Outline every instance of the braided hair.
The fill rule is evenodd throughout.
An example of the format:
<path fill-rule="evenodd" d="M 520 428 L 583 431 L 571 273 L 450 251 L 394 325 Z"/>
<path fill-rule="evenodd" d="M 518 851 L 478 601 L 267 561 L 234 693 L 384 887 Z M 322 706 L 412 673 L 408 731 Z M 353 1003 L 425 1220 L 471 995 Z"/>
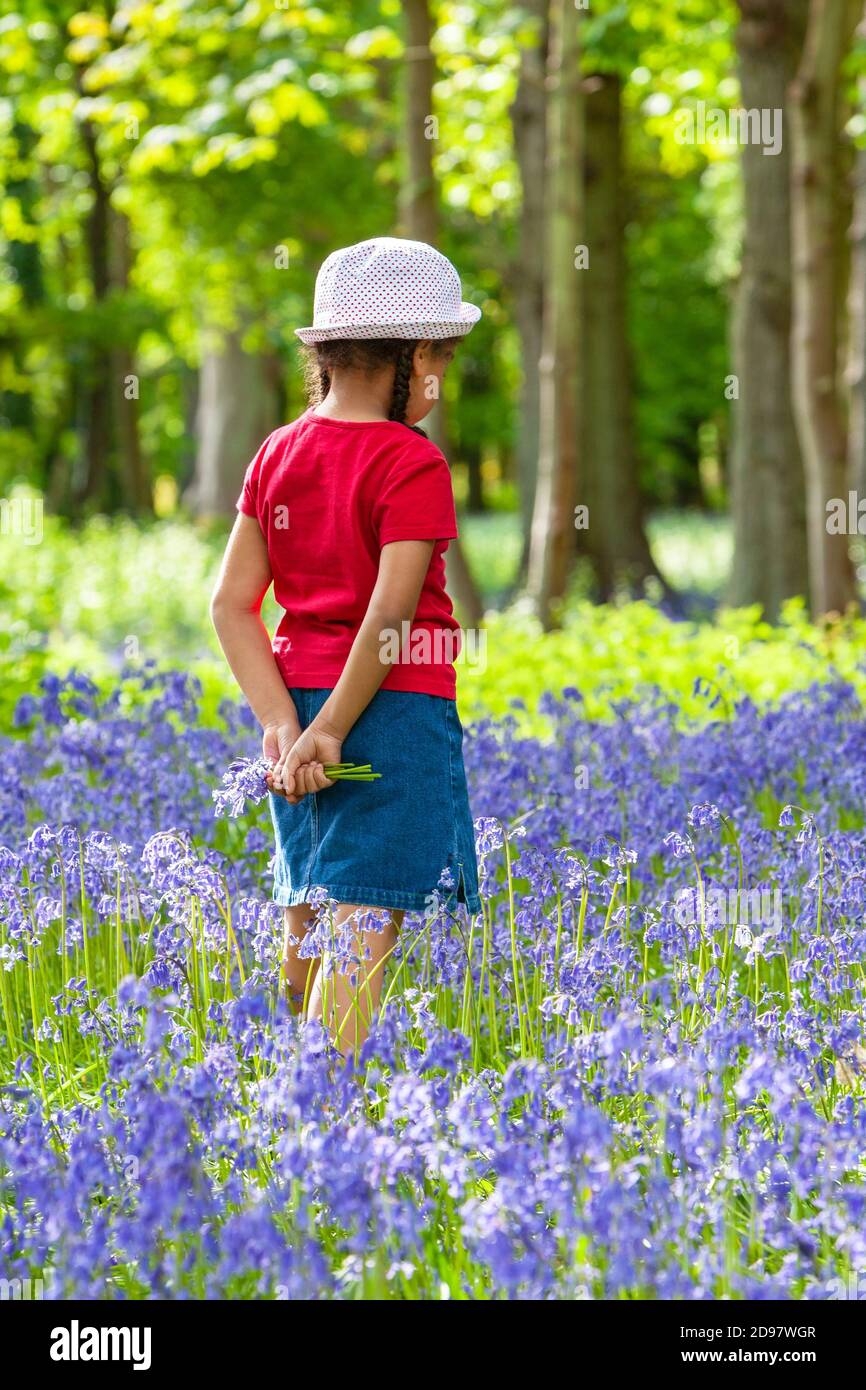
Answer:
<path fill-rule="evenodd" d="M 403 340 L 402 345 L 398 348 L 395 359 L 395 368 L 391 402 L 388 419 L 405 424 L 410 390 L 413 359 L 417 341 L 413 340 Z"/>
<path fill-rule="evenodd" d="M 406 420 L 411 386 L 413 358 L 419 339 L 341 339 L 317 344 L 306 352 L 305 372 L 308 401 L 311 406 L 319 405 L 329 393 L 332 370 L 340 368 L 350 368 L 374 374 L 386 367 L 394 366 L 394 377 L 388 419 L 402 424 L 425 437 L 424 431 Z M 436 349 L 443 353 L 455 339 L 436 340 Z"/>

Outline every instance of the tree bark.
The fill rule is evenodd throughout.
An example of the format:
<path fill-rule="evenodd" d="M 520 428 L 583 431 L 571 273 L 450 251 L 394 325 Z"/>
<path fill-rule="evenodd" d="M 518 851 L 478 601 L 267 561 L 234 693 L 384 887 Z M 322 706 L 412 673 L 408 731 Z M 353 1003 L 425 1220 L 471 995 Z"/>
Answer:
<path fill-rule="evenodd" d="M 791 88 L 791 120 L 793 151 L 792 202 L 792 238 L 794 261 L 793 381 L 796 418 L 805 467 L 808 516 L 810 593 L 813 612 L 843 611 L 857 596 L 847 534 L 831 534 L 827 528 L 827 503 L 847 495 L 847 442 L 844 411 L 839 388 L 839 301 L 840 295 L 838 209 L 841 193 L 841 69 L 859 14 L 852 0 L 811 0 L 802 58 Z"/>
<path fill-rule="evenodd" d="M 245 469 L 267 435 L 276 427 L 277 417 L 267 362 L 262 357 L 248 353 L 242 348 L 242 332 L 240 328 L 226 336 L 220 349 L 205 352 L 200 369 L 197 414 L 197 451 L 194 478 L 184 499 L 196 514 L 203 517 L 232 515 L 241 489 Z"/>
<path fill-rule="evenodd" d="M 575 266 L 575 246 L 581 243 L 582 205 L 583 113 L 579 67 L 578 12 L 571 0 L 551 0 L 547 77 L 545 282 L 542 356 L 540 363 L 540 430 L 538 476 L 532 526 L 529 565 L 529 590 L 542 623 L 549 628 L 556 619 L 556 602 L 564 595 L 574 556 L 574 509 L 577 487 L 579 414 L 577 365 L 581 315 L 580 275 Z"/>
<path fill-rule="evenodd" d="M 851 228 L 851 257 L 848 302 L 849 330 L 847 384 L 849 396 L 848 449 L 848 486 L 862 497 L 866 495 L 866 146 L 856 148 L 852 176 L 853 214 Z M 866 105 L 866 79 L 860 78 L 858 85 L 861 103 Z M 866 17 L 856 31 L 860 42 L 866 42 Z"/>
<path fill-rule="evenodd" d="M 526 6 L 537 22 L 537 43 L 522 47 L 518 86 L 511 113 L 515 149 L 522 185 L 518 258 L 514 267 L 513 288 L 516 324 L 520 340 L 522 371 L 518 408 L 516 455 L 524 550 L 521 572 L 526 573 L 537 480 L 540 418 L 539 391 L 539 363 L 541 358 L 544 293 L 543 262 L 538 252 L 544 241 L 544 195 L 546 98 L 545 83 L 548 38 L 547 25 L 548 0 L 527 0 Z"/>
<path fill-rule="evenodd" d="M 133 513 L 150 513 L 153 503 L 150 481 L 142 452 L 139 430 L 139 399 L 131 384 L 137 377 L 133 352 L 127 342 L 121 339 L 111 353 L 111 375 L 119 482 L 123 502 Z M 131 259 L 128 218 L 112 209 L 111 222 L 112 240 L 111 277 L 112 288 L 122 294 L 128 292 Z"/>
<path fill-rule="evenodd" d="M 577 532 L 578 549 L 590 557 L 601 597 L 610 598 L 619 578 L 634 584 L 657 572 L 645 533 L 642 500 L 639 488 L 632 405 L 632 378 L 627 323 L 627 275 L 624 250 L 621 78 L 612 72 L 588 76 L 583 83 L 586 130 L 584 171 L 585 239 L 590 259 L 588 269 L 576 272 L 583 277 L 583 342 L 590 346 L 581 359 L 583 487 L 578 501 L 588 505 L 589 526 Z"/>
<path fill-rule="evenodd" d="M 483 462 L 481 446 L 476 442 L 468 446 L 464 445 L 462 451 L 464 456 L 468 474 L 468 486 L 466 502 L 467 510 L 471 513 L 479 513 L 485 511 L 485 499 L 483 481 Z"/>
<path fill-rule="evenodd" d="M 731 495 L 734 530 L 734 557 L 728 596 L 733 605 L 760 604 L 767 618 L 775 620 L 785 599 L 808 591 L 805 495 L 803 469 L 792 398 L 791 329 L 792 301 L 790 157 L 788 90 L 802 51 L 809 0 L 739 0 L 740 20 L 737 36 L 742 107 L 782 111 L 782 148 L 771 157 L 757 144 L 742 145 L 745 226 L 742 269 L 735 302 L 732 339 L 733 362 L 739 396 L 734 406 L 731 464 Z"/>
<path fill-rule="evenodd" d="M 20 204 L 24 219 L 29 223 L 34 223 L 38 191 L 34 178 L 27 168 L 36 139 L 35 132 L 15 114 L 11 134 L 14 154 L 5 183 L 6 195 Z M 25 307 L 30 312 L 45 299 L 40 246 L 38 240 L 26 241 L 12 238 L 8 243 L 4 256 L 14 275 Z M 8 386 L 0 390 L 0 413 L 11 428 L 33 433 L 34 429 L 33 395 L 30 390 L 19 391 Z M 0 356 L 7 351 L 12 361 L 15 376 L 25 376 L 26 341 L 22 332 L 0 329 Z"/>
<path fill-rule="evenodd" d="M 433 140 L 428 131 L 428 121 L 433 114 L 432 90 L 435 79 L 435 60 L 431 46 L 433 27 L 427 0 L 404 0 L 406 60 L 405 109 L 405 151 L 406 171 L 400 194 L 401 220 L 410 238 L 433 242 L 438 230 L 437 194 L 432 159 Z"/>
<path fill-rule="evenodd" d="M 427 122 L 433 111 L 433 85 L 435 77 L 435 60 L 431 48 L 432 24 L 428 0 L 404 0 L 403 8 L 406 21 L 405 155 L 406 175 L 401 198 L 401 225 L 408 237 L 435 245 L 438 237 L 437 193 L 432 162 L 433 139 L 428 138 Z M 453 539 L 446 550 L 446 571 L 448 584 L 465 623 L 476 626 L 483 618 L 483 605 L 458 539 Z M 450 454 L 444 403 L 439 401 L 427 418 L 427 432 L 448 459 Z"/>
<path fill-rule="evenodd" d="M 83 442 L 84 473 L 76 490 L 78 501 L 94 503 L 112 510 L 118 499 L 114 479 L 110 478 L 109 459 L 111 444 L 111 354 L 101 343 L 95 343 L 90 352 L 84 377 L 79 419 Z M 94 303 L 99 306 L 105 299 L 109 288 L 109 225 L 110 213 L 109 190 L 102 173 L 95 131 L 88 119 L 81 122 L 81 136 L 87 158 L 89 182 L 92 200 L 86 223 L 85 236 L 89 269 Z"/>

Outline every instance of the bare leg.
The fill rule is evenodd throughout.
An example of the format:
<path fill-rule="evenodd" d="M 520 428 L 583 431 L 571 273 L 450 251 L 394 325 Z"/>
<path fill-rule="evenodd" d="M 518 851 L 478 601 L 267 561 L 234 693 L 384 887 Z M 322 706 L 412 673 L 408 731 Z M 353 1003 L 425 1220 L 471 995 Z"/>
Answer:
<path fill-rule="evenodd" d="M 313 923 L 313 910 L 306 904 L 284 908 L 284 927 L 282 961 L 282 971 L 286 986 L 289 1005 L 297 1013 L 301 1011 L 305 999 L 309 999 L 319 966 L 319 958 L 299 958 L 297 949 Z"/>
<path fill-rule="evenodd" d="M 330 1029 L 334 1043 L 346 1057 L 357 1052 L 365 1040 L 381 995 L 382 982 L 388 959 L 394 948 L 403 915 L 403 911 L 391 911 L 389 919 L 381 930 L 362 930 L 359 921 L 354 937 L 354 953 L 360 963 L 349 967 L 346 973 L 318 971 L 313 984 L 308 1013 L 309 1018 L 318 1018 Z M 334 914 L 335 931 L 353 915 L 382 910 L 340 903 Z"/>

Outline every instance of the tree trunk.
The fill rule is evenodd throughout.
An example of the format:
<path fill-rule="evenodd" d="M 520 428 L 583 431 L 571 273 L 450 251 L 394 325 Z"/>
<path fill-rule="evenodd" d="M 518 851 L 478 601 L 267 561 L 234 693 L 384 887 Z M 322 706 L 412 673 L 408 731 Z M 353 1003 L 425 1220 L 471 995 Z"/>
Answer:
<path fill-rule="evenodd" d="M 151 487 L 141 448 L 138 414 L 139 410 L 138 383 L 133 352 L 123 338 L 111 352 L 111 370 L 119 484 L 123 502 L 133 513 L 149 513 L 153 506 Z M 123 214 L 112 211 L 111 227 L 113 232 L 111 271 L 112 287 L 122 294 L 128 292 L 130 265 L 129 221 Z"/>
<path fill-rule="evenodd" d="M 13 155 L 5 183 L 6 197 L 19 203 L 23 219 L 32 225 L 35 221 L 35 210 L 38 198 L 38 187 L 27 168 L 37 135 L 15 114 L 11 134 Z M 40 245 L 38 240 L 26 241 L 13 238 L 6 244 L 5 259 L 13 274 L 25 308 L 30 312 L 45 299 Z M 13 386 L 0 387 L 0 412 L 11 429 L 20 429 L 32 435 L 34 428 L 33 394 L 30 390 L 19 391 Z M 19 330 L 14 333 L 0 329 L 0 354 L 8 352 L 12 362 L 14 378 L 25 377 L 26 341 Z M 45 486 L 46 476 L 40 482 Z"/>
<path fill-rule="evenodd" d="M 181 363 L 179 369 L 181 380 L 181 392 L 184 420 L 184 435 L 178 481 L 179 490 L 182 495 L 192 497 L 196 469 L 197 437 L 197 427 L 200 391 L 200 371 Z"/>
<path fill-rule="evenodd" d="M 513 287 L 516 324 L 520 340 L 522 371 L 518 408 L 518 423 L 516 453 L 524 550 L 521 572 L 525 574 L 529 552 L 531 526 L 537 480 L 540 418 L 539 395 L 539 364 L 541 356 L 544 292 L 543 263 L 537 249 L 544 243 L 545 75 L 547 56 L 547 0 L 528 0 L 525 6 L 538 22 L 537 43 L 521 48 L 519 83 L 511 113 L 516 158 L 519 165 L 522 189 L 518 259 L 514 268 Z"/>
<path fill-rule="evenodd" d="M 855 154 L 852 178 L 853 213 L 851 229 L 851 272 L 848 298 L 849 336 L 847 383 L 849 394 L 848 453 L 848 486 L 862 497 L 866 495 L 866 148 L 858 147 Z M 866 104 L 866 79 L 861 78 L 858 83 L 861 104 Z M 858 27 L 858 41 L 866 42 L 866 18 Z"/>
<path fill-rule="evenodd" d="M 545 187 L 546 194 L 545 285 L 542 356 L 540 363 L 540 429 L 538 477 L 532 527 L 529 566 L 529 590 L 543 624 L 549 628 L 555 619 L 555 603 L 564 595 L 574 555 L 574 508 L 577 488 L 579 414 L 578 351 L 582 296 L 579 289 L 581 271 L 575 268 L 575 246 L 581 243 L 582 201 L 583 117 L 579 66 L 578 13 L 571 0 L 551 0 L 549 53 Z"/>
<path fill-rule="evenodd" d="M 428 0 L 404 0 L 403 7 L 406 23 L 405 148 L 406 172 L 400 195 L 401 220 L 409 238 L 434 243 L 438 230 L 437 193 L 432 161 L 433 135 L 428 123 L 433 113 L 432 91 L 435 78 L 435 60 L 431 47 L 433 29 Z"/>
<path fill-rule="evenodd" d="M 590 259 L 588 270 L 576 272 L 583 277 L 583 341 L 591 347 L 581 360 L 583 489 L 577 500 L 588 507 L 589 528 L 577 531 L 578 549 L 590 557 L 601 596 L 608 599 L 620 578 L 633 584 L 656 572 L 644 529 L 642 500 L 639 488 L 632 407 L 632 378 L 627 323 L 626 273 L 624 238 L 621 95 L 623 82 L 615 73 L 589 76 L 584 82 L 585 134 L 584 192 L 585 204 L 585 239 Z"/>
<path fill-rule="evenodd" d="M 432 24 L 427 0 L 404 0 L 403 8 L 406 19 L 406 111 L 405 134 L 406 178 L 402 191 L 401 204 L 402 227 L 408 237 L 435 245 L 438 237 L 438 215 L 436 189 L 432 160 L 432 139 L 428 137 L 428 121 L 432 114 L 435 61 L 431 48 Z M 477 625 L 483 617 L 483 603 L 457 539 L 450 542 L 446 555 L 446 571 L 448 584 L 466 625 Z M 444 403 L 440 401 L 428 417 L 427 432 L 446 457 L 450 457 Z"/>
<path fill-rule="evenodd" d="M 745 227 L 742 270 L 735 303 L 732 338 L 733 362 L 739 396 L 734 406 L 731 475 L 734 553 L 728 600 L 735 605 L 760 604 L 767 618 L 775 620 L 785 599 L 808 591 L 805 496 L 803 469 L 792 398 L 791 349 L 791 302 L 792 296 L 789 119 L 788 89 L 801 54 L 809 0 L 739 0 L 741 18 L 737 35 L 742 107 L 782 111 L 783 146 L 775 156 L 766 155 L 759 144 L 742 145 Z"/>
<path fill-rule="evenodd" d="M 110 475 L 109 459 L 111 446 L 111 353 L 101 344 L 95 343 L 90 352 L 84 377 L 79 419 L 83 442 L 84 474 L 77 487 L 77 500 L 93 503 L 111 510 L 118 501 L 115 481 Z M 109 190 L 102 173 L 94 128 L 87 119 L 81 122 L 81 137 L 87 158 L 91 200 L 85 231 L 88 264 L 94 302 L 98 305 L 107 297 L 109 286 L 109 225 L 110 213 Z"/>
<path fill-rule="evenodd" d="M 485 501 L 483 481 L 483 461 L 481 447 L 474 441 L 471 445 L 463 447 L 462 452 L 464 456 L 468 474 L 468 486 L 466 502 L 467 510 L 471 513 L 479 513 L 485 511 Z"/>
<path fill-rule="evenodd" d="M 242 347 L 242 329 L 237 329 L 224 339 L 221 350 L 208 351 L 203 358 L 200 371 L 197 416 L 197 451 L 194 477 L 185 499 L 198 516 L 229 516 L 233 514 L 247 465 L 277 421 L 274 397 L 267 363 L 259 356 L 246 353 Z"/>
<path fill-rule="evenodd" d="M 827 528 L 827 503 L 846 496 L 847 442 L 843 407 L 839 389 L 839 267 L 838 208 L 840 197 L 840 106 L 841 68 L 859 15 L 851 0 L 811 0 L 803 55 L 791 89 L 791 120 L 793 149 L 792 232 L 794 267 L 793 381 L 797 423 L 805 465 L 808 518 L 810 592 L 813 612 L 843 611 L 857 596 L 847 534 L 831 534 Z"/>

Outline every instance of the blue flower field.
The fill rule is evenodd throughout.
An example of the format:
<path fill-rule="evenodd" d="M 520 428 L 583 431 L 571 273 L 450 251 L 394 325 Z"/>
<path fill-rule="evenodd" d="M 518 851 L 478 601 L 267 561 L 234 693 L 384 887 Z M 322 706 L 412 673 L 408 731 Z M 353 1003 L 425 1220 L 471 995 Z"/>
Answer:
<path fill-rule="evenodd" d="M 759 709 L 747 700 L 689 727 L 665 699 L 618 705 L 606 721 L 588 718 L 576 690 L 543 704 L 554 738 L 527 738 L 515 718 L 472 722 L 465 744 L 482 874 L 482 916 L 449 915 L 439 902 L 406 923 L 384 987 L 382 1015 L 356 1063 L 344 1065 L 314 1025 L 300 1026 L 281 994 L 279 912 L 269 901 L 270 821 L 255 795 L 256 731 L 241 707 L 224 702 L 218 727 L 202 725 L 195 681 L 146 669 L 103 695 L 84 677 L 45 677 L 38 697 L 24 697 L 0 755 L 0 1055 L 0 1238 L 5 1276 L 43 1280 L 47 1297 L 113 1299 L 829 1299 L 866 1265 L 866 1042 L 864 1038 L 866 717 L 850 686 L 832 681 Z M 333 941 L 327 901 L 319 903 L 315 942 Z"/>

